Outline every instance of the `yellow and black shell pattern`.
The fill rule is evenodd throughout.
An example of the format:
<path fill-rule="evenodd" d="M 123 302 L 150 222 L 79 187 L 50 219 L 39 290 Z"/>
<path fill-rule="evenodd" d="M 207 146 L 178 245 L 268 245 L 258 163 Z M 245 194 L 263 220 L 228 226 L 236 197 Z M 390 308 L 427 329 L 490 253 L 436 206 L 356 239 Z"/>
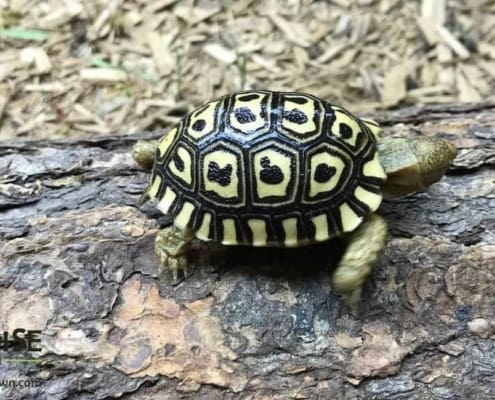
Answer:
<path fill-rule="evenodd" d="M 181 229 L 190 228 L 198 239 L 216 241 L 226 245 L 277 246 L 300 246 L 326 240 L 345 232 L 353 231 L 370 211 L 375 211 L 381 203 L 381 186 L 386 176 L 377 155 L 375 132 L 377 127 L 373 122 L 360 120 L 344 109 L 308 94 L 259 90 L 236 93 L 214 100 L 190 113 L 160 140 L 155 159 L 148 194 L 157 200 L 160 211 L 173 215 L 175 225 Z"/>

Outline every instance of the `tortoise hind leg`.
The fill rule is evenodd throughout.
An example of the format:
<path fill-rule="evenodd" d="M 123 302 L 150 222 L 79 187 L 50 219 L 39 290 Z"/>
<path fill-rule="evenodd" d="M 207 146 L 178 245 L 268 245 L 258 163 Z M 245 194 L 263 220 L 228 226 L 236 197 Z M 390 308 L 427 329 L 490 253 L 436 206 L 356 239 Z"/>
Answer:
<path fill-rule="evenodd" d="M 180 230 L 174 226 L 170 226 L 163 229 L 158 232 L 155 239 L 155 252 L 160 260 L 161 267 L 160 278 L 163 279 L 166 272 L 168 270 L 172 271 L 173 281 L 174 284 L 178 283 L 178 272 L 182 270 L 185 277 L 187 274 L 187 262 L 186 253 L 194 236 L 191 230 L 187 229 L 184 231 Z"/>
<path fill-rule="evenodd" d="M 153 165 L 157 146 L 159 141 L 157 140 L 138 140 L 134 145 L 132 149 L 132 156 L 135 162 L 142 168 L 147 169 L 151 169 Z M 150 199 L 149 192 L 150 186 L 148 186 L 143 193 L 139 199 L 137 204 L 141 205 Z"/>
<path fill-rule="evenodd" d="M 132 149 L 132 157 L 140 167 L 147 169 L 151 169 L 154 161 L 156 149 L 158 145 L 158 140 L 138 140 L 134 145 Z"/>
<path fill-rule="evenodd" d="M 332 284 L 335 290 L 340 293 L 351 307 L 354 309 L 359 301 L 362 287 L 376 262 L 381 251 L 384 247 L 387 234 L 387 226 L 384 220 L 376 214 L 371 214 L 349 237 L 349 244 L 332 277 Z"/>

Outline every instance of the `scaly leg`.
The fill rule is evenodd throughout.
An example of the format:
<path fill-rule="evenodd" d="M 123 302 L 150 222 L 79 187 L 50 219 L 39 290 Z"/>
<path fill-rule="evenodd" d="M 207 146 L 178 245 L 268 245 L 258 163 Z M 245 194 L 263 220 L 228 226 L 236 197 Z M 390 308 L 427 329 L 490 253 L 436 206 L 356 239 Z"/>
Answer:
<path fill-rule="evenodd" d="M 139 140 L 134 144 L 132 151 L 132 157 L 140 167 L 147 169 L 151 169 L 154 161 L 156 149 L 158 144 L 158 140 Z"/>
<path fill-rule="evenodd" d="M 159 258 L 162 268 L 159 278 L 163 278 L 164 273 L 167 269 L 171 270 L 174 283 L 178 283 L 178 273 L 181 269 L 186 277 L 187 273 L 187 265 L 186 252 L 194 236 L 190 230 L 182 231 L 174 226 L 170 226 L 158 232 L 155 239 L 155 252 Z M 139 140 L 133 147 L 133 151 L 132 155 L 137 164 L 143 168 L 152 169 L 156 150 L 159 140 Z M 147 188 L 139 200 L 139 204 L 143 204 L 149 197 Z"/>
<path fill-rule="evenodd" d="M 182 270 L 185 276 L 187 276 L 187 262 L 186 253 L 194 236 L 190 230 L 182 231 L 174 226 L 170 226 L 158 232 L 155 239 L 155 251 L 160 260 L 162 270 L 160 274 L 161 279 L 167 269 L 171 270 L 174 284 L 178 283 L 178 271 Z"/>
<path fill-rule="evenodd" d="M 157 146 L 158 144 L 158 140 L 138 140 L 134 145 L 132 149 L 132 156 L 135 162 L 141 167 L 147 169 L 151 169 L 153 165 Z M 139 199 L 137 204 L 141 205 L 150 199 L 148 192 L 150 186 L 148 186 Z"/>
<path fill-rule="evenodd" d="M 348 246 L 339 264 L 332 277 L 332 283 L 335 290 L 341 294 L 349 305 L 354 309 L 359 301 L 362 287 L 371 271 L 378 258 L 380 251 L 384 248 L 387 234 L 387 226 L 383 218 L 375 214 L 371 214 L 355 231 L 350 234 Z"/>

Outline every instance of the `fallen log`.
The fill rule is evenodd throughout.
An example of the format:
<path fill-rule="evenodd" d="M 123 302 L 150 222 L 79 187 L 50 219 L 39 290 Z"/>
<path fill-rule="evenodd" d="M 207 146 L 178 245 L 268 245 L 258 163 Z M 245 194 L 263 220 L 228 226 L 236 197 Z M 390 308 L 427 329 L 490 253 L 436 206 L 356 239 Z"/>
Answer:
<path fill-rule="evenodd" d="M 356 315 L 330 289 L 330 270 L 342 252 L 343 243 L 338 240 L 302 250 L 232 249 L 219 257 L 206 244 L 197 243 L 190 255 L 192 274 L 177 285 L 158 280 L 158 261 L 152 249 L 156 231 L 171 222 L 150 204 L 138 208 L 137 200 L 147 183 L 148 172 L 138 168 L 131 157 L 131 145 L 139 139 L 160 137 L 161 133 L 49 141 L 23 141 L 0 144 L 0 280 L 1 326 L 8 335 L 18 328 L 41 331 L 41 352 L 2 351 L 0 369 L 4 380 L 36 380 L 40 386 L 24 387 L 9 385 L 1 389 L 7 398 L 72 399 L 132 398 L 269 399 L 305 398 L 346 399 L 414 399 L 495 398 L 495 103 L 417 107 L 375 115 L 389 136 L 425 135 L 450 139 L 460 151 L 446 177 L 427 192 L 383 203 L 379 211 L 390 224 L 389 243 L 365 289 Z"/>

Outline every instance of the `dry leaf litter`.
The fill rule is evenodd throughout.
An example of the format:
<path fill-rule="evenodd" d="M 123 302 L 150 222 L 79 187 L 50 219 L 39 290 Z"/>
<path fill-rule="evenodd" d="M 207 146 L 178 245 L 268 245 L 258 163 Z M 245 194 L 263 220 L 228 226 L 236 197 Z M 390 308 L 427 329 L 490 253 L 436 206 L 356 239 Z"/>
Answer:
<path fill-rule="evenodd" d="M 371 113 L 378 108 L 390 108 L 419 103 L 476 102 L 489 98 L 495 85 L 495 1 L 471 0 L 425 0 L 421 1 L 389 0 L 335 0 L 331 1 L 287 0 L 283 1 L 175 0 L 0 0 L 0 141 L 22 137 L 45 138 L 131 133 L 166 127 L 176 122 L 188 111 L 214 97 L 243 89 L 297 90 L 307 92 L 343 105 L 356 112 Z"/>

